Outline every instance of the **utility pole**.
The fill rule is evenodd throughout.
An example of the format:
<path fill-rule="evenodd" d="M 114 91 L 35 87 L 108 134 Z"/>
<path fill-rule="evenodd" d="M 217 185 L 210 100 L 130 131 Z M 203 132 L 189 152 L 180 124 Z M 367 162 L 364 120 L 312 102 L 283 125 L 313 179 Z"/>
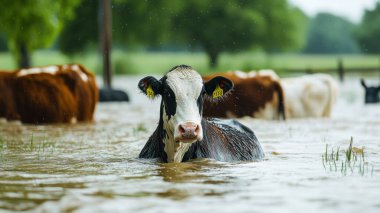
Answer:
<path fill-rule="evenodd" d="M 112 0 L 99 0 L 99 35 L 101 46 L 101 51 L 103 62 L 103 88 L 99 89 L 99 102 L 122 101 L 130 101 L 127 93 L 121 90 L 112 89 L 112 68 L 111 64 L 112 34 L 112 13 L 111 8 Z"/>
<path fill-rule="evenodd" d="M 103 83 L 105 88 L 110 89 L 112 88 L 112 78 L 111 55 L 111 48 L 112 30 L 111 32 L 112 24 L 112 20 L 111 1 L 113 0 L 99 0 L 99 17 L 100 15 L 99 22 L 99 35 L 101 42 L 101 51 L 103 63 Z"/>
<path fill-rule="evenodd" d="M 341 82 L 345 81 L 344 80 L 345 71 L 344 70 L 343 61 L 340 57 L 338 60 L 338 69 L 337 67 L 338 74 L 340 81 Z"/>

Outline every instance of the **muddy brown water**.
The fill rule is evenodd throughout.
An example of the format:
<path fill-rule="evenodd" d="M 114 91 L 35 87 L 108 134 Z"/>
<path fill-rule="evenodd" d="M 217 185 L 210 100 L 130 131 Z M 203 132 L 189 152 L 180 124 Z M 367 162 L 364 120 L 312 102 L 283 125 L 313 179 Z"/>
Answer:
<path fill-rule="evenodd" d="M 24 211 L 31 212 L 204 212 L 208 211 L 223 212 L 352 212 L 380 212 L 380 104 L 364 106 L 363 101 L 363 92 L 356 78 L 352 78 L 342 85 L 341 95 L 330 119 L 311 119 L 289 120 L 285 122 L 256 120 L 249 118 L 238 119 L 255 131 L 264 149 L 266 156 L 264 161 L 224 163 L 208 159 L 199 159 L 188 163 L 166 164 L 151 160 L 137 159 L 137 155 L 157 124 L 159 100 L 153 101 L 148 100 L 136 90 L 138 77 L 117 78 L 116 85 L 129 90 L 132 103 L 99 104 L 96 113 L 96 122 L 89 124 L 33 126 L 4 122 L 0 123 L 0 212 Z M 337 167 L 322 164 L 322 157 L 328 144 L 330 148 L 347 149 L 351 136 L 355 147 L 364 148 L 365 152 L 364 173 L 358 170 L 357 165 L 343 173 L 339 161 Z"/>

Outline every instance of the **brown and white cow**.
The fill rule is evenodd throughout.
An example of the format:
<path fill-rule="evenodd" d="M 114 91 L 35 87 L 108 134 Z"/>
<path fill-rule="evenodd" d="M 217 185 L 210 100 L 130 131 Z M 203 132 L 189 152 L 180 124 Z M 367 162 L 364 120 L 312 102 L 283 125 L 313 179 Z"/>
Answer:
<path fill-rule="evenodd" d="M 278 80 L 278 76 L 271 70 L 263 70 L 258 72 L 252 71 L 248 73 L 240 71 L 233 71 L 221 73 L 216 73 L 202 77 L 206 81 L 216 76 L 222 76 L 231 79 L 235 85 L 233 90 L 230 95 L 222 100 L 218 105 L 214 104 L 212 100 L 205 100 L 203 116 L 207 117 L 211 116 L 224 118 L 229 117 L 237 117 L 250 116 L 255 118 L 268 119 L 278 119 L 282 118 L 285 119 L 285 111 L 283 92 L 282 88 Z"/>
<path fill-rule="evenodd" d="M 95 108 L 98 98 L 98 91 L 95 76 L 79 64 L 69 64 L 69 65 L 37 67 L 22 69 L 12 72 L 0 72 L 0 117 L 10 120 L 19 120 L 24 123 L 40 124 L 45 123 L 74 123 L 78 121 L 92 121 Z"/>
<path fill-rule="evenodd" d="M 146 77 L 139 81 L 138 88 L 149 97 L 153 99 L 157 96 L 161 96 L 161 101 L 160 116 L 157 128 L 148 140 L 138 157 L 143 158 L 158 158 L 165 162 L 181 162 L 196 158 L 212 158 L 221 161 L 231 161 L 258 160 L 264 158 L 264 153 L 259 142 L 254 134 L 251 130 L 235 120 L 223 120 L 211 118 L 202 119 L 203 100 L 207 98 L 213 99 L 217 101 L 232 89 L 233 84 L 229 79 L 222 77 L 215 77 L 204 83 L 201 77 L 191 66 L 181 65 L 173 68 L 159 80 L 151 76 Z"/>
<path fill-rule="evenodd" d="M 326 74 L 312 74 L 299 77 L 289 78 L 285 78 L 281 79 L 281 84 L 283 88 L 285 96 L 285 101 L 287 119 L 288 118 L 330 117 L 332 108 L 336 101 L 339 93 L 339 87 L 337 82 L 330 75 Z"/>

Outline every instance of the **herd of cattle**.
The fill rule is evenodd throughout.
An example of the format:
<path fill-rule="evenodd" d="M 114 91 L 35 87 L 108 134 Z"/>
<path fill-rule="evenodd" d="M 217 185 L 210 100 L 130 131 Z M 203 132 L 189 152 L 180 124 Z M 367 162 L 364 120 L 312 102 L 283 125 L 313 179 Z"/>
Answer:
<path fill-rule="evenodd" d="M 336 101 L 339 91 L 338 83 L 330 76 L 326 74 L 315 74 L 292 78 L 280 78 L 273 70 L 262 70 L 257 72 L 253 71 L 249 72 L 235 71 L 216 73 L 202 77 L 205 82 L 218 76 L 225 77 L 233 82 L 234 88 L 228 95 L 220 99 L 218 105 L 213 99 L 205 98 L 203 113 L 204 117 L 236 118 L 247 116 L 263 119 L 281 119 L 315 117 L 329 117 L 333 106 Z M 13 72 L 7 71 L 0 72 L 0 117 L 9 120 L 20 120 L 21 122 L 38 124 L 47 123 L 74 123 L 78 121 L 92 121 L 96 104 L 99 98 L 99 92 L 94 75 L 81 65 L 77 64 L 30 68 L 17 70 Z M 104 92 L 100 89 L 101 97 Z"/>
<path fill-rule="evenodd" d="M 190 66 L 180 65 L 172 68 L 159 80 L 151 76 L 139 80 L 138 87 L 143 93 L 153 100 L 157 96 L 161 96 L 160 117 L 158 125 L 140 153 L 139 158 L 159 158 L 165 162 L 180 162 L 196 158 L 211 158 L 221 161 L 259 160 L 264 157 L 264 153 L 258 140 L 253 131 L 237 121 L 218 118 L 237 118 L 245 116 L 263 119 L 280 119 L 318 117 L 329 117 L 339 94 L 338 83 L 330 76 L 326 74 L 315 74 L 292 78 L 280 78 L 273 70 L 250 71 L 252 72 L 233 71 L 202 76 Z M 98 90 L 95 76 L 82 66 L 78 64 L 56 66 L 38 67 L 0 72 L 0 117 L 10 121 L 19 120 L 24 123 L 40 124 L 49 123 L 71 123 L 92 121 L 96 105 L 100 98 L 104 100 L 111 98 L 106 90 Z M 374 92 L 378 99 L 379 88 L 368 87 L 362 80 L 363 87 L 368 91 Z M 116 96 L 120 99 L 128 99 L 123 93 L 117 92 Z M 366 102 L 376 100 L 366 95 Z"/>

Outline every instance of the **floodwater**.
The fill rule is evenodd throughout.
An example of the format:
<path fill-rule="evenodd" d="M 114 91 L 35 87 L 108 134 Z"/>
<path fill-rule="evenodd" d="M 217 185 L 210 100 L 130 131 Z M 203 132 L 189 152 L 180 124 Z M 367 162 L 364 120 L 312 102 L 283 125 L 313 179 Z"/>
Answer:
<path fill-rule="evenodd" d="M 0 122 L 0 212 L 24 211 L 37 212 L 210 212 L 359 212 L 380 212 L 380 104 L 364 106 L 363 101 L 363 91 L 359 84 L 358 78 L 350 78 L 342 86 L 341 95 L 330 119 L 313 119 L 289 120 L 285 122 L 256 120 L 245 118 L 239 120 L 254 130 L 260 140 L 266 155 L 265 160 L 258 162 L 225 163 L 207 159 L 201 159 L 186 163 L 172 164 L 159 163 L 155 160 L 147 160 L 137 159 L 138 154 L 157 124 L 159 100 L 151 101 L 138 92 L 136 88 L 138 77 L 129 77 L 116 80 L 116 85 L 129 91 L 132 99 L 131 103 L 99 104 L 96 113 L 96 122 L 89 124 L 34 126 Z M 355 150 L 364 149 L 364 160 L 359 160 L 348 167 L 343 168 L 342 161 L 345 157 L 344 150 L 348 148 L 352 136 Z M 328 152 L 339 149 L 340 159 L 335 163 L 324 161 L 326 148 L 328 143 Z"/>

